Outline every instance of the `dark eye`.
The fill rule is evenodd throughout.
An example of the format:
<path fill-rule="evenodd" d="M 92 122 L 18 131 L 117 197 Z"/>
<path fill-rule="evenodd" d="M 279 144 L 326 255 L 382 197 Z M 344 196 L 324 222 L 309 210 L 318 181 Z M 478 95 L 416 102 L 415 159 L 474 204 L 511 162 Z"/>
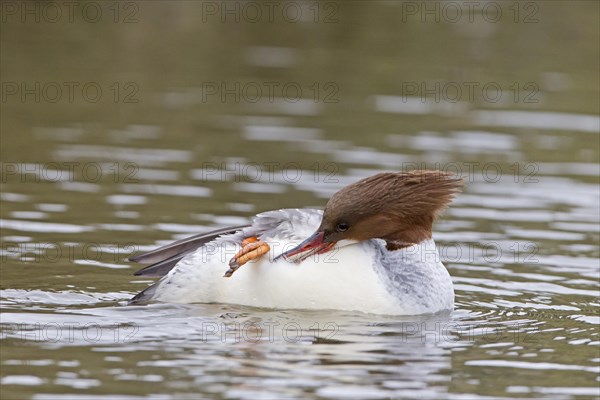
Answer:
<path fill-rule="evenodd" d="M 348 230 L 349 229 L 349 225 L 346 223 L 339 223 L 336 227 L 336 231 L 339 232 L 343 232 Z"/>

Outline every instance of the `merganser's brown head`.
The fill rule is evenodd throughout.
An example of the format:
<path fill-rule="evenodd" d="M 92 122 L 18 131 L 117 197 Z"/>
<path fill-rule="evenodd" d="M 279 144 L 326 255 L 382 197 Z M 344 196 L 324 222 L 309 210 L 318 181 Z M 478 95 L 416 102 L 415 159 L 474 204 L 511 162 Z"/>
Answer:
<path fill-rule="evenodd" d="M 382 173 L 363 179 L 342 189 L 333 195 L 326 205 L 320 226 L 314 234 L 295 248 L 280 255 L 290 261 L 301 261 L 313 254 L 320 254 L 329 251 L 337 243 L 350 243 L 377 238 L 386 240 L 388 250 L 395 250 L 410 246 L 431 238 L 433 222 L 442 210 L 446 208 L 463 185 L 463 179 L 450 172 L 417 170 L 409 172 Z"/>

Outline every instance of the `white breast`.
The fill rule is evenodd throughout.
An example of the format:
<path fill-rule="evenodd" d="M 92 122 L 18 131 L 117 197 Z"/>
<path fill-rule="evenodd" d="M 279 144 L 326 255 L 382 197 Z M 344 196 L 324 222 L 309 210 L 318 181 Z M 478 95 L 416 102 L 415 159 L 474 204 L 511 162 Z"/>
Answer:
<path fill-rule="evenodd" d="M 275 256 L 297 244 L 298 240 L 290 240 L 275 236 L 264 239 L 271 247 L 270 255 L 244 265 L 230 278 L 223 278 L 229 260 L 240 247 L 234 242 L 224 241 L 215 246 L 206 246 L 183 260 L 164 278 L 158 283 L 154 299 L 159 301 L 184 303 L 207 302 L 233 303 L 259 307 L 279 308 L 352 310 L 380 314 L 411 315 L 435 312 L 453 307 L 453 293 L 451 280 L 444 266 L 437 259 L 434 263 L 431 257 L 439 258 L 432 240 L 406 249 L 390 252 L 386 250 L 382 240 L 373 240 L 339 248 L 325 254 L 309 258 L 299 264 L 291 264 L 284 260 L 272 261 Z M 313 232 L 316 226 L 306 230 Z"/>

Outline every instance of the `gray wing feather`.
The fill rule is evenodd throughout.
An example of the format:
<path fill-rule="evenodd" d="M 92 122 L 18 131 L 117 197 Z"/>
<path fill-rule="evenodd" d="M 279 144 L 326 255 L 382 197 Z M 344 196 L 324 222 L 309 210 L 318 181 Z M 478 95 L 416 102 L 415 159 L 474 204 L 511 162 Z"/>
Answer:
<path fill-rule="evenodd" d="M 195 235 L 184 239 L 173 242 L 169 244 L 145 253 L 131 257 L 129 261 L 146 264 L 156 263 L 187 251 L 194 250 L 211 241 L 221 235 L 233 233 L 249 226 L 239 226 L 237 227 L 231 227 L 223 228 L 200 234 Z"/>
<path fill-rule="evenodd" d="M 128 260 L 144 264 L 152 263 L 152 265 L 142 268 L 133 274 L 137 276 L 160 277 L 166 275 L 179 261 L 187 255 L 193 252 L 207 243 L 213 241 L 219 236 L 234 233 L 248 226 L 241 226 L 239 227 L 233 227 L 223 228 L 206 233 L 201 234 L 177 241 L 146 253 L 132 257 Z"/>
<path fill-rule="evenodd" d="M 161 247 L 152 251 L 131 257 L 130 261 L 146 264 L 152 264 L 133 273 L 137 276 L 162 277 L 166 275 L 185 257 L 210 242 L 214 241 L 216 245 L 223 242 L 241 242 L 244 238 L 254 236 L 261 238 L 286 237 L 286 238 L 302 240 L 306 238 L 306 234 L 300 227 L 316 228 L 321 220 L 323 211 L 314 209 L 282 209 L 280 210 L 270 211 L 259 214 L 253 219 L 252 225 L 223 228 L 206 233 L 199 234 Z M 129 304 L 145 304 L 152 300 L 158 287 L 159 281 L 138 294 L 130 300 Z"/>

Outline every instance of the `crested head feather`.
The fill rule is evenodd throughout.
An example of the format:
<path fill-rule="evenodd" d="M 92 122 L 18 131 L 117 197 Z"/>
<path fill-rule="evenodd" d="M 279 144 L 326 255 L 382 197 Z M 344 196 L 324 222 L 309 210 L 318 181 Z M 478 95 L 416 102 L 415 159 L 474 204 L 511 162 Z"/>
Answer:
<path fill-rule="evenodd" d="M 424 239 L 431 237 L 432 222 L 450 203 L 463 186 L 463 179 L 451 172 L 428 170 L 415 170 L 407 172 L 380 173 L 345 187 L 333 195 L 326 206 L 321 227 L 331 237 L 362 240 L 370 238 L 382 238 L 390 242 L 395 241 L 399 243 L 417 243 Z M 350 226 L 347 233 L 341 234 L 335 233 L 335 227 L 342 222 Z"/>

